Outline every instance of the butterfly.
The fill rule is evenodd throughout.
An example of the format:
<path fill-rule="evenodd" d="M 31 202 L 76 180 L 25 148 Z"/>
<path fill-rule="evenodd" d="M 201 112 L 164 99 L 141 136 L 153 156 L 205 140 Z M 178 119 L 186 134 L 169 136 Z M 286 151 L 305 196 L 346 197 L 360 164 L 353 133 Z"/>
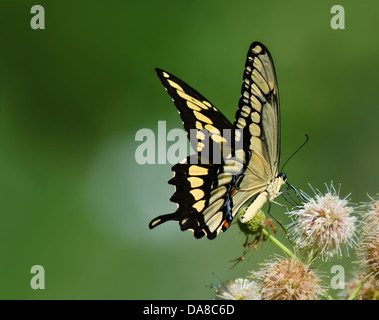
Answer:
<path fill-rule="evenodd" d="M 240 217 L 242 224 L 250 221 L 267 201 L 271 202 L 279 195 L 281 187 L 286 181 L 286 174 L 279 173 L 280 151 L 280 113 L 277 81 L 272 57 L 266 47 L 258 42 L 253 42 L 249 48 L 243 74 L 243 82 L 235 120 L 233 124 L 207 99 L 183 81 L 166 71 L 156 69 L 157 75 L 171 97 L 179 113 L 195 153 L 172 167 L 175 176 L 168 183 L 175 186 L 175 191 L 170 200 L 178 205 L 176 212 L 159 216 L 152 220 L 149 225 L 150 230 L 167 221 L 178 221 L 182 231 L 192 230 L 196 239 L 206 235 L 208 239 L 213 239 L 221 232 L 226 231 L 241 208 L 251 201 L 247 208 Z"/>

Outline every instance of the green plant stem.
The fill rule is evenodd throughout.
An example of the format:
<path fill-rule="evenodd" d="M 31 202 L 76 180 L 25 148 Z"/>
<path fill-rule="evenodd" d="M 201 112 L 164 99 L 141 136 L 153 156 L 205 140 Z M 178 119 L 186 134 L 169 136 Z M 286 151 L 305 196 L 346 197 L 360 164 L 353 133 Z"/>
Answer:
<path fill-rule="evenodd" d="M 283 244 L 275 237 L 268 232 L 265 228 L 262 228 L 262 232 L 264 236 L 270 240 L 277 246 L 286 254 L 290 257 L 298 260 L 298 259 L 294 253 L 293 255 L 293 252 Z"/>
<path fill-rule="evenodd" d="M 307 264 L 310 265 L 313 263 L 318 254 L 318 250 L 311 249 L 311 250 L 308 256 L 307 260 Z"/>
<path fill-rule="evenodd" d="M 369 275 L 365 277 L 358 286 L 355 290 L 350 296 L 348 299 L 349 300 L 354 300 L 358 297 L 361 290 L 364 285 L 369 278 L 371 276 Z"/>

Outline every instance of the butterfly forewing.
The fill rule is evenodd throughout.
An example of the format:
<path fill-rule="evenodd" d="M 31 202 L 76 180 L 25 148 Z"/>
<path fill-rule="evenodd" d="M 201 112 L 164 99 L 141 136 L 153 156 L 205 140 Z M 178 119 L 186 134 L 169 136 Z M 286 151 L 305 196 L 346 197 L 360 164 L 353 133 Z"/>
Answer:
<path fill-rule="evenodd" d="M 209 101 L 199 93 L 183 81 L 171 74 L 160 69 L 156 69 L 157 74 L 162 83 L 165 87 L 175 104 L 178 110 L 192 147 L 202 159 L 199 158 L 201 163 L 214 163 L 221 164 L 223 160 L 221 155 L 231 152 L 232 138 L 231 132 L 233 127 L 229 120 Z"/>
<path fill-rule="evenodd" d="M 239 107 L 236 113 L 236 119 L 234 123 L 235 128 L 239 128 L 243 130 L 244 134 L 244 147 L 261 156 L 265 159 L 271 170 L 271 174 L 276 174 L 278 171 L 280 152 L 280 115 L 278 90 L 275 71 L 271 56 L 265 46 L 255 41 L 250 47 L 247 56 L 243 77 L 243 83 L 239 103 Z"/>
<path fill-rule="evenodd" d="M 236 184 L 238 190 L 233 199 L 234 203 L 234 207 L 233 211 L 238 211 L 240 207 L 254 197 L 256 197 L 251 204 L 251 210 L 246 211 L 252 215 L 257 212 L 268 198 L 276 196 L 272 191 L 270 195 L 267 190 L 268 186 L 273 183 L 278 175 L 278 169 L 280 158 L 280 115 L 278 89 L 274 66 L 271 56 L 265 46 L 255 41 L 250 47 L 247 56 L 243 77 L 243 83 L 234 127 L 243 130 L 244 144 L 244 148 L 250 150 L 251 154 L 245 173 L 240 176 Z"/>

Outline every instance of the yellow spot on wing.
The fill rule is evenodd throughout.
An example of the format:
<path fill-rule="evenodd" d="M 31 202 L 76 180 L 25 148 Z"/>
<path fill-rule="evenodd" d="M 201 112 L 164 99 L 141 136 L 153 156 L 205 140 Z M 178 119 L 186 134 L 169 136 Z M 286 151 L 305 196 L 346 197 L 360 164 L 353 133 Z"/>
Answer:
<path fill-rule="evenodd" d="M 207 208 L 204 212 L 204 219 L 206 222 L 211 219 L 214 214 L 220 209 L 223 204 L 224 204 L 225 200 L 221 198 L 222 199 L 219 199 L 209 206 Z"/>
<path fill-rule="evenodd" d="M 196 121 L 195 125 L 197 130 L 198 128 L 199 130 L 203 129 L 203 126 L 201 122 L 197 121 Z"/>
<path fill-rule="evenodd" d="M 225 186 L 221 186 L 211 192 L 209 200 L 209 204 L 215 203 L 214 202 L 218 199 L 219 199 L 226 193 L 227 189 Z"/>
<path fill-rule="evenodd" d="M 186 179 L 190 182 L 191 188 L 196 188 L 203 185 L 204 182 L 203 179 L 202 179 L 198 177 L 190 177 Z"/>
<path fill-rule="evenodd" d="M 260 72 L 262 71 L 263 67 L 262 63 L 260 59 L 256 57 L 253 62 L 253 64 L 254 68 L 255 68 Z"/>
<path fill-rule="evenodd" d="M 154 227 L 158 224 L 160 223 L 161 219 L 157 219 L 153 221 L 151 225 L 153 227 Z"/>
<path fill-rule="evenodd" d="M 177 89 L 177 94 L 182 98 L 188 101 L 205 110 L 206 110 L 210 109 L 202 102 L 184 92 L 184 90 L 177 84 L 171 81 L 171 82 L 173 83 L 169 83 L 176 89 Z M 176 86 L 172 85 L 175 84 Z M 170 82 L 170 80 L 168 80 L 169 82 Z M 191 108 L 190 105 L 189 107 Z"/>
<path fill-rule="evenodd" d="M 217 128 L 210 124 L 207 124 L 203 127 L 206 127 L 204 128 L 210 132 L 210 133 L 215 134 L 219 134 L 221 133 Z"/>
<path fill-rule="evenodd" d="M 257 111 L 260 113 L 261 113 L 262 109 L 262 105 L 260 101 L 253 95 L 250 98 L 252 107 Z"/>
<path fill-rule="evenodd" d="M 193 110 L 197 111 L 201 111 L 202 109 L 193 103 L 189 101 L 186 102 L 188 107 Z"/>
<path fill-rule="evenodd" d="M 251 135 L 256 136 L 260 136 L 261 132 L 261 130 L 259 126 L 260 125 L 254 124 L 256 123 L 251 123 L 249 127 L 249 132 L 250 130 Z"/>
<path fill-rule="evenodd" d="M 193 102 L 197 101 L 196 99 L 182 91 L 177 91 L 177 94 L 184 99 Z"/>
<path fill-rule="evenodd" d="M 212 140 L 216 142 L 217 143 L 226 143 L 227 141 L 226 139 L 219 135 L 215 135 L 215 134 L 211 136 Z"/>
<path fill-rule="evenodd" d="M 263 154 L 263 150 L 262 141 L 259 137 L 252 136 L 250 140 L 250 149 L 254 152 L 261 155 Z"/>
<path fill-rule="evenodd" d="M 204 100 L 203 103 L 204 104 L 210 108 L 213 106 L 209 103 L 209 102 Z"/>
<path fill-rule="evenodd" d="M 240 113 L 242 117 L 246 117 L 244 118 L 248 117 L 249 113 L 248 113 L 243 110 L 241 110 L 241 113 Z"/>
<path fill-rule="evenodd" d="M 256 54 L 257 54 L 261 53 L 262 49 L 262 47 L 258 45 L 256 45 L 253 49 L 252 47 L 252 52 Z"/>
<path fill-rule="evenodd" d="M 201 142 L 199 142 L 197 146 L 197 151 L 199 152 L 203 151 L 202 150 L 205 146 L 205 144 Z"/>
<path fill-rule="evenodd" d="M 260 123 L 261 118 L 259 113 L 258 112 L 254 112 L 251 114 L 251 118 L 254 123 Z"/>
<path fill-rule="evenodd" d="M 200 140 L 205 140 L 205 134 L 201 131 L 197 131 L 196 134 L 196 138 Z"/>
<path fill-rule="evenodd" d="M 209 169 L 205 168 L 195 165 L 193 165 L 189 167 L 189 175 L 192 176 L 197 176 L 206 175 L 208 174 L 208 170 Z"/>
<path fill-rule="evenodd" d="M 202 199 L 204 195 L 204 191 L 200 189 L 194 189 L 189 192 L 192 194 L 196 201 L 201 199 L 201 197 Z"/>
<path fill-rule="evenodd" d="M 223 185 L 227 184 L 231 182 L 233 177 L 231 174 L 223 173 L 218 175 L 218 183 L 219 185 Z"/>
<path fill-rule="evenodd" d="M 260 73 L 255 69 L 254 69 L 252 73 L 252 78 L 255 83 L 264 94 L 269 94 L 270 90 L 270 89 L 268 85 Z"/>
<path fill-rule="evenodd" d="M 264 97 L 260 89 L 257 85 L 257 84 L 254 83 L 251 87 L 251 93 L 257 97 L 261 98 L 261 100 L 264 100 Z"/>
<path fill-rule="evenodd" d="M 211 218 L 207 223 L 209 228 L 211 232 L 214 232 L 218 226 L 219 226 L 222 221 L 223 216 L 223 212 L 220 211 Z"/>
<path fill-rule="evenodd" d="M 250 114 L 251 110 L 251 108 L 247 106 L 243 106 L 242 108 L 242 112 L 243 111 L 246 113 Z"/>
<path fill-rule="evenodd" d="M 193 205 L 193 209 L 194 208 L 199 212 L 200 212 L 204 209 L 206 200 L 202 200 L 200 201 L 199 201 Z"/>
<path fill-rule="evenodd" d="M 194 111 L 194 114 L 197 119 L 201 121 L 206 123 L 211 124 L 213 123 L 210 119 L 201 113 L 196 111 Z"/>
<path fill-rule="evenodd" d="M 178 90 L 183 91 L 182 87 L 178 84 L 175 82 L 171 80 L 167 80 L 170 85 L 174 88 Z"/>
<path fill-rule="evenodd" d="M 246 120 L 244 118 L 240 117 L 237 122 L 237 127 L 243 129 L 246 125 Z"/>

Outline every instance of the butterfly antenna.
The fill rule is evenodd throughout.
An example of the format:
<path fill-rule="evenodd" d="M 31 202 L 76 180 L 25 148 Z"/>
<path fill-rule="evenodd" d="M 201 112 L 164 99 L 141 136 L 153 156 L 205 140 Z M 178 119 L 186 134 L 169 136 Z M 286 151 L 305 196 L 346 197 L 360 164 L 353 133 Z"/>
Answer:
<path fill-rule="evenodd" d="M 287 159 L 283 166 L 281 170 L 282 173 L 283 171 L 283 170 L 286 165 L 289 161 L 296 153 L 302 149 L 309 140 L 309 138 L 308 134 L 305 134 L 306 138 L 305 142 Z"/>

